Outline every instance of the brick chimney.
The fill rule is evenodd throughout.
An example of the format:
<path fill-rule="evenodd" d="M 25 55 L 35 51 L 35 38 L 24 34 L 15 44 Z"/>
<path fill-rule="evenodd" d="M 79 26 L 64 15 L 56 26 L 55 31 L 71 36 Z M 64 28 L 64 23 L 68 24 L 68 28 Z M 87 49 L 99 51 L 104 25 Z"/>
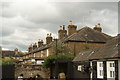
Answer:
<path fill-rule="evenodd" d="M 33 50 L 37 48 L 37 44 L 35 44 L 37 43 L 33 44 Z"/>
<path fill-rule="evenodd" d="M 30 46 L 28 48 L 28 52 L 31 52 L 33 49 L 33 47 L 31 43 Z"/>
<path fill-rule="evenodd" d="M 95 27 L 93 29 L 99 32 L 102 32 L 102 29 L 99 22 L 97 26 L 96 24 Z"/>
<path fill-rule="evenodd" d="M 65 30 L 65 25 L 61 26 L 60 25 L 60 30 L 58 30 L 58 39 L 60 39 L 64 38 L 67 34 L 67 30 Z"/>
<path fill-rule="evenodd" d="M 51 34 L 47 34 L 46 40 L 46 44 L 47 44 L 51 43 L 53 38 L 52 39 L 52 34 L 50 33 Z"/>
<path fill-rule="evenodd" d="M 38 48 L 41 48 L 39 47 L 43 46 L 43 40 L 40 40 L 39 38 L 38 43 Z"/>
<path fill-rule="evenodd" d="M 15 54 L 18 54 L 18 49 L 16 47 L 14 50 Z"/>
<path fill-rule="evenodd" d="M 77 26 L 72 24 L 72 23 L 71 19 L 69 22 L 68 29 L 68 36 L 69 36 L 77 31 L 76 28 L 77 30 Z"/>

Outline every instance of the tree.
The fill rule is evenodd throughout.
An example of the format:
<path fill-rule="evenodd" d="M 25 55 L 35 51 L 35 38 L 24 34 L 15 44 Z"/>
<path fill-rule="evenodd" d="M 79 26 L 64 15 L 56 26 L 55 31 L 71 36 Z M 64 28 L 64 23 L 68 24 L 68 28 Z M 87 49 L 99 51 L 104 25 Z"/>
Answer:
<path fill-rule="evenodd" d="M 74 57 L 73 53 L 72 52 L 64 43 L 60 42 L 55 41 L 57 42 L 53 44 L 52 47 L 52 53 L 56 54 L 55 55 L 49 56 L 46 58 L 45 59 L 43 65 L 44 67 L 48 68 L 52 65 L 50 64 L 54 64 L 52 63 L 57 59 L 73 59 Z"/>
<path fill-rule="evenodd" d="M 71 54 L 58 54 L 60 55 L 55 55 L 49 56 L 46 58 L 45 59 L 43 65 L 44 67 L 48 68 L 52 65 L 50 64 L 53 64 L 53 61 L 57 59 L 73 59 L 75 57 Z"/>

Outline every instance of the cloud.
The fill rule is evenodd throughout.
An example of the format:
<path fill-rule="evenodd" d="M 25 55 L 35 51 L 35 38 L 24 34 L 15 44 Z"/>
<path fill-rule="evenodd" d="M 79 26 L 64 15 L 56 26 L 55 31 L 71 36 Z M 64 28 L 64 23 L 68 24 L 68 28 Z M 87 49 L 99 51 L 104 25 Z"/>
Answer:
<path fill-rule="evenodd" d="M 45 42 L 46 34 L 49 33 L 53 33 L 53 37 L 57 37 L 57 32 L 59 28 L 60 25 L 66 25 L 66 28 L 70 19 L 71 20 L 73 21 L 73 24 L 75 24 L 79 27 L 77 28 L 80 29 L 85 26 L 88 26 L 92 28 L 98 23 L 101 23 L 102 29 L 103 27 L 103 32 L 104 32 L 111 35 L 117 35 L 118 27 L 118 20 L 117 22 L 118 14 L 118 7 L 117 3 L 113 2 L 109 3 L 110 2 L 105 3 L 101 2 L 102 3 L 93 2 L 89 3 L 83 2 L 78 2 L 70 3 L 68 2 L 54 3 L 43 1 L 42 2 L 37 0 L 38 1 L 30 0 L 17 0 L 13 2 L 3 2 L 0 6 L 2 10 L 1 9 L 0 19 L 1 17 L 2 21 L 0 21 L 2 24 L 2 47 L 4 48 L 13 49 L 17 47 L 18 48 L 21 50 L 27 50 L 28 45 L 32 43 L 37 42 L 38 39 L 43 39 Z M 113 29 L 114 27 L 114 31 Z"/>

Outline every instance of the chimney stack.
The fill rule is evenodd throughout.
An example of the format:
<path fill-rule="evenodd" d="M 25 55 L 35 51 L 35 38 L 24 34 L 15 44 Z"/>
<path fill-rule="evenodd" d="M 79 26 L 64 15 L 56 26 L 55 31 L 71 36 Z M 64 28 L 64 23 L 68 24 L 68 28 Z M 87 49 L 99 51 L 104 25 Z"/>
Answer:
<path fill-rule="evenodd" d="M 61 26 L 60 25 L 60 30 L 58 30 L 58 39 L 60 39 L 64 38 L 67 34 L 67 30 L 65 30 L 65 25 Z"/>
<path fill-rule="evenodd" d="M 39 38 L 38 43 L 38 48 L 41 48 L 39 47 L 43 46 L 43 40 L 40 40 Z"/>
<path fill-rule="evenodd" d="M 28 52 L 30 52 L 34 49 L 33 48 L 31 43 L 30 46 L 28 48 Z"/>
<path fill-rule="evenodd" d="M 97 26 L 96 24 L 95 27 L 93 29 L 99 32 L 102 32 L 102 29 L 99 22 Z"/>
<path fill-rule="evenodd" d="M 68 36 L 69 36 L 77 31 L 76 28 L 77 30 L 77 26 L 72 24 L 72 20 L 69 21 L 68 30 Z"/>
<path fill-rule="evenodd" d="M 37 44 L 35 44 L 37 43 L 33 44 L 33 50 L 37 48 Z"/>
<path fill-rule="evenodd" d="M 52 34 L 50 33 L 51 34 L 47 34 L 46 40 L 46 44 L 48 44 L 52 42 Z"/>
<path fill-rule="evenodd" d="M 16 47 L 14 50 L 15 54 L 18 54 L 18 49 Z"/>

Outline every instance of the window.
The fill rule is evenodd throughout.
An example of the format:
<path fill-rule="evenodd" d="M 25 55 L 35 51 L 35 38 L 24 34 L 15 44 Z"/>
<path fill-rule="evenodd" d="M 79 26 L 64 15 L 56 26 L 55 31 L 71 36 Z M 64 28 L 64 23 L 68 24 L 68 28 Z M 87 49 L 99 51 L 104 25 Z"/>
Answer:
<path fill-rule="evenodd" d="M 78 71 L 81 71 L 82 69 L 81 70 L 82 66 L 80 64 L 78 67 Z"/>
<path fill-rule="evenodd" d="M 84 71 L 84 65 L 79 65 L 78 67 L 78 71 Z"/>
<path fill-rule="evenodd" d="M 110 67 L 115 67 L 115 64 L 114 63 L 110 63 Z"/>
<path fill-rule="evenodd" d="M 103 63 L 99 63 L 99 67 L 103 67 Z"/>
<path fill-rule="evenodd" d="M 100 76 L 103 76 L 103 70 L 100 70 Z"/>
<path fill-rule="evenodd" d="M 115 62 L 113 61 L 107 61 L 107 78 L 115 78 Z"/>
<path fill-rule="evenodd" d="M 115 77 L 115 72 L 114 71 L 110 71 L 110 77 L 113 78 Z"/>
<path fill-rule="evenodd" d="M 101 61 L 102 62 L 97 62 L 97 78 L 99 78 L 103 79 L 103 73 L 104 75 L 103 66 L 103 62 Z"/>

